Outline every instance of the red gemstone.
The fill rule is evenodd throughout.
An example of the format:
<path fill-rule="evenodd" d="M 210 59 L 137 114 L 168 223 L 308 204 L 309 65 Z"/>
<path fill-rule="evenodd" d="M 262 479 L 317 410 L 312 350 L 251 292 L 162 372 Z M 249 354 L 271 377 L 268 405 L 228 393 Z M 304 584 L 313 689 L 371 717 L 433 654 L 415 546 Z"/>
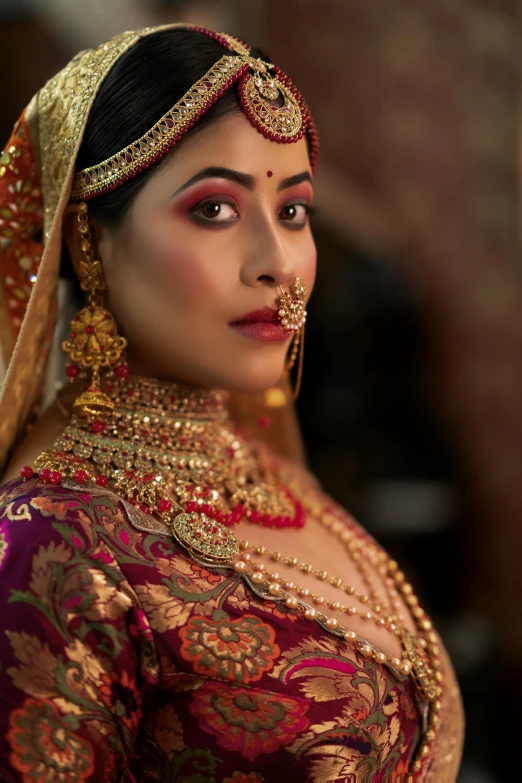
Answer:
<path fill-rule="evenodd" d="M 164 498 L 159 501 L 158 506 L 158 510 L 162 513 L 166 513 L 170 512 L 172 508 L 172 504 L 169 500 Z"/>
<path fill-rule="evenodd" d="M 95 420 L 91 425 L 91 429 L 93 433 L 98 434 L 102 433 L 105 429 L 105 423 L 99 420 Z"/>
<path fill-rule="evenodd" d="M 197 503 L 194 501 L 189 501 L 186 505 L 186 511 L 190 513 L 192 513 L 197 512 L 199 508 Z"/>
<path fill-rule="evenodd" d="M 258 424 L 260 428 L 265 429 L 269 428 L 272 422 L 271 423 L 271 418 L 268 416 L 260 416 L 258 420 Z"/>
<path fill-rule="evenodd" d="M 99 474 L 95 479 L 96 484 L 102 487 L 107 487 L 108 481 L 107 477 L 101 474 Z"/>
<path fill-rule="evenodd" d="M 88 478 L 88 475 L 86 471 L 82 469 L 78 469 L 74 475 L 74 479 L 77 483 L 82 484 L 86 482 Z"/>
<path fill-rule="evenodd" d="M 61 483 L 62 479 L 62 475 L 60 472 L 56 471 L 50 471 L 48 480 L 51 484 L 55 485 L 59 485 Z"/>
<path fill-rule="evenodd" d="M 78 376 L 79 372 L 79 368 L 75 365 L 67 365 L 66 370 L 66 375 L 70 378 L 74 378 Z"/>
<path fill-rule="evenodd" d="M 150 513 L 150 509 L 148 505 L 144 504 L 140 504 L 139 508 L 143 513 L 148 514 Z"/>
<path fill-rule="evenodd" d="M 209 515 L 212 511 L 212 509 L 210 505 L 205 503 L 201 505 L 201 510 L 203 514 Z"/>
<path fill-rule="evenodd" d="M 50 473 L 51 471 L 49 469 L 45 468 L 41 470 L 39 474 L 39 478 L 44 482 L 48 482 L 49 480 Z"/>
<path fill-rule="evenodd" d="M 126 378 L 129 374 L 129 368 L 127 364 L 120 364 L 116 369 L 116 375 L 120 378 Z"/>
<path fill-rule="evenodd" d="M 32 478 L 34 474 L 33 468 L 30 466 L 25 466 L 21 468 L 20 474 L 24 481 L 26 481 Z"/>
<path fill-rule="evenodd" d="M 85 327 L 85 331 L 89 334 L 94 334 L 95 330 L 95 327 L 92 325 L 90 324 Z"/>

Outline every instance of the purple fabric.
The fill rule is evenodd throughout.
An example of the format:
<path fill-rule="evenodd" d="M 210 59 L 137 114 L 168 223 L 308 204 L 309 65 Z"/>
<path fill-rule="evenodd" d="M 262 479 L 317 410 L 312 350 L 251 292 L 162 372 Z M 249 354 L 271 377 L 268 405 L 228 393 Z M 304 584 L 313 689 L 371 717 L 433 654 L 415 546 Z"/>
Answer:
<path fill-rule="evenodd" d="M 0 637 L 0 779 L 9 783 L 79 783 L 83 781 L 183 781 L 197 783 L 270 783 L 277 781 L 393 780 L 405 774 L 420 736 L 420 718 L 410 680 L 400 682 L 384 667 L 360 655 L 355 647 L 327 635 L 318 626 L 253 596 L 238 577 L 228 578 L 198 566 L 167 536 L 139 532 L 130 523 L 122 505 L 112 497 L 44 485 L 35 480 L 7 484 L 0 496 L 0 601 L 3 632 Z"/>

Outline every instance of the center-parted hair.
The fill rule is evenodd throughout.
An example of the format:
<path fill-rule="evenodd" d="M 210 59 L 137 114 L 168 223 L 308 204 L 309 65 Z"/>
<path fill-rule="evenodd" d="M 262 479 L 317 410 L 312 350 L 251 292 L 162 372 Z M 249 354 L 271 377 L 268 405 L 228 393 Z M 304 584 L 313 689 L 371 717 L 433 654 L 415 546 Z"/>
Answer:
<path fill-rule="evenodd" d="M 224 55 L 229 53 L 222 45 L 196 30 L 171 29 L 157 32 L 142 39 L 116 63 L 102 84 L 91 110 L 76 162 L 76 171 L 95 165 L 111 156 L 144 134 Z M 133 199 L 162 161 L 111 192 L 93 199 L 89 205 L 89 215 L 100 224 L 114 227 L 121 223 Z M 241 110 L 237 85 L 232 85 L 198 121 L 190 133 L 200 130 L 230 113 Z M 260 50 L 252 49 L 252 56 L 265 59 Z"/>

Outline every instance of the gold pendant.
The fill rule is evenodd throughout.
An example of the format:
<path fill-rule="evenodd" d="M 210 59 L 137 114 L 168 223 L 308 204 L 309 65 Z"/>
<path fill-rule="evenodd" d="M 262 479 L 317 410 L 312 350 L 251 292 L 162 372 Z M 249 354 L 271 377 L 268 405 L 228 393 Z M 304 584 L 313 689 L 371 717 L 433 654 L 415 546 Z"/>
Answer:
<path fill-rule="evenodd" d="M 169 525 L 176 540 L 189 552 L 206 560 L 218 563 L 223 563 L 233 560 L 239 553 L 239 547 L 236 537 L 228 528 L 203 514 L 181 513 Z"/>
<path fill-rule="evenodd" d="M 412 666 L 411 675 L 418 693 L 422 701 L 431 702 L 437 699 L 441 693 L 441 689 L 429 665 L 429 661 L 421 646 L 417 643 L 410 631 L 403 626 L 401 642 L 403 649 Z"/>

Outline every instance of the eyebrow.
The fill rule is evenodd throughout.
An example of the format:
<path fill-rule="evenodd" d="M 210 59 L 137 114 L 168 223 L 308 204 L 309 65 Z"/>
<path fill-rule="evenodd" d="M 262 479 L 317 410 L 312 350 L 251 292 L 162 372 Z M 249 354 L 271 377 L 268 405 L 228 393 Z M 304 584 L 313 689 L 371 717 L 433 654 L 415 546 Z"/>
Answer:
<path fill-rule="evenodd" d="M 231 169 L 224 167 L 218 167 L 210 166 L 197 173 L 181 186 L 173 195 L 174 197 L 201 180 L 212 178 L 219 178 L 228 180 L 236 183 L 248 190 L 254 190 L 256 182 L 254 177 L 250 175 Z"/>
<path fill-rule="evenodd" d="M 181 186 L 172 196 L 175 197 L 196 183 L 205 179 L 214 178 L 219 178 L 228 180 L 236 183 L 250 191 L 254 190 L 256 185 L 256 179 L 251 175 L 224 167 L 210 166 L 197 173 Z M 299 174 L 294 175 L 284 179 L 278 184 L 277 191 L 279 192 L 305 181 L 312 182 L 311 176 L 308 171 L 304 171 Z"/>
<path fill-rule="evenodd" d="M 279 192 L 306 181 L 312 184 L 312 179 L 310 174 L 308 171 L 304 171 L 299 174 L 294 175 L 284 179 L 279 183 L 277 190 Z"/>

